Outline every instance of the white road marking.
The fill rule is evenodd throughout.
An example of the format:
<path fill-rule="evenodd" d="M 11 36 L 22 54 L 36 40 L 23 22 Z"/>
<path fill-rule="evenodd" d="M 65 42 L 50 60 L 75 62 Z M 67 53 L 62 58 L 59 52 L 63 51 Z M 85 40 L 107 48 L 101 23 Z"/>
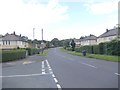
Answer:
<path fill-rule="evenodd" d="M 42 68 L 44 68 L 44 61 L 42 61 Z"/>
<path fill-rule="evenodd" d="M 62 90 L 61 86 L 58 84 L 58 81 L 53 73 L 53 72 L 47 60 L 45 60 L 47 65 L 49 69 L 49 73 L 53 75 L 52 76 L 57 86 L 58 90 Z"/>
<path fill-rule="evenodd" d="M 55 77 L 54 79 L 55 83 L 58 83 L 58 81 Z"/>
<path fill-rule="evenodd" d="M 4 76 L 0 76 L 0 78 L 7 78 L 7 77 L 9 78 L 12 77 L 10 78 L 15 77 L 24 77 L 31 76 L 35 76 L 46 75 L 50 73 L 43 74 L 39 73 L 37 74 L 33 74 L 21 75 L 14 75 Z"/>
<path fill-rule="evenodd" d="M 93 68 L 98 68 L 90 64 L 85 63 L 81 63 L 81 64 L 89 66 Z"/>
<path fill-rule="evenodd" d="M 55 77 L 54 73 L 53 75 L 52 73 L 52 77 Z"/>
<path fill-rule="evenodd" d="M 60 90 L 62 90 L 60 85 L 58 84 L 57 83 L 57 88 Z"/>
<path fill-rule="evenodd" d="M 42 69 L 42 72 L 45 72 L 45 69 Z"/>
<path fill-rule="evenodd" d="M 44 61 L 42 61 L 42 74 L 47 74 L 45 72 L 45 68 Z"/>
<path fill-rule="evenodd" d="M 31 61 L 24 61 L 23 63 L 24 65 L 27 64 L 34 63 Z"/>
<path fill-rule="evenodd" d="M 49 70 L 51 71 L 53 69 L 50 68 Z"/>
<path fill-rule="evenodd" d="M 120 76 L 120 74 L 116 73 L 115 74 L 119 76 Z"/>

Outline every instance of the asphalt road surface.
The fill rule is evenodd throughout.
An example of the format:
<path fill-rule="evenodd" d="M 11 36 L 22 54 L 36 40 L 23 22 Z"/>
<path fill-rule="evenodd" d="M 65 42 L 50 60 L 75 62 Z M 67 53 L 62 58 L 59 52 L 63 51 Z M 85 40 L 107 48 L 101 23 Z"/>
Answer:
<path fill-rule="evenodd" d="M 54 48 L 49 51 L 48 56 L 44 57 L 38 56 L 31 56 L 23 60 L 20 60 L 15 62 L 11 62 L 3 63 L 2 66 L 2 76 L 0 76 L 1 79 L 2 77 L 2 88 L 118 88 L 118 78 L 120 75 L 118 72 L 118 64 L 117 62 L 113 62 L 95 59 L 81 57 L 68 54 L 65 52 L 61 52 L 59 48 Z"/>

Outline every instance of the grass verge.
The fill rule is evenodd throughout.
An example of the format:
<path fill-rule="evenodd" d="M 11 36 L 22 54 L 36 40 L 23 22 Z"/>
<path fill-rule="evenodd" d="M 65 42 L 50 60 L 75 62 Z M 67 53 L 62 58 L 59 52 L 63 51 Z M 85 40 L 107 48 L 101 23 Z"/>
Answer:
<path fill-rule="evenodd" d="M 37 56 L 47 56 L 48 54 L 49 49 L 46 49 L 42 52 L 44 53 L 37 54 Z"/>
<path fill-rule="evenodd" d="M 98 59 L 110 61 L 116 62 L 120 62 L 120 58 L 119 60 L 120 56 L 117 56 L 107 55 L 93 54 L 88 54 L 88 52 L 86 56 L 81 55 L 83 54 L 82 53 L 76 52 L 74 50 L 74 52 L 66 50 L 63 48 L 61 48 L 61 51 L 66 52 L 69 54 L 80 56 L 85 57 Z"/>

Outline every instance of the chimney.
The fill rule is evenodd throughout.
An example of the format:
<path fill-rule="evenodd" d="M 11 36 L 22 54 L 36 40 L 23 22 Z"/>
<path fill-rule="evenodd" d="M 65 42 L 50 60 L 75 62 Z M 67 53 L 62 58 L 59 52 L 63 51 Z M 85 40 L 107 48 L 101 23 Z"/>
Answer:
<path fill-rule="evenodd" d="M 21 38 L 21 33 L 20 36 Z"/>
<path fill-rule="evenodd" d="M 15 31 L 14 30 L 13 35 L 15 35 Z"/>
<path fill-rule="evenodd" d="M 92 36 L 92 34 L 89 35 Z"/>
<path fill-rule="evenodd" d="M 8 35 L 8 33 L 4 34 L 7 35 Z"/>
<path fill-rule="evenodd" d="M 106 29 L 106 33 L 107 32 L 110 30 Z"/>

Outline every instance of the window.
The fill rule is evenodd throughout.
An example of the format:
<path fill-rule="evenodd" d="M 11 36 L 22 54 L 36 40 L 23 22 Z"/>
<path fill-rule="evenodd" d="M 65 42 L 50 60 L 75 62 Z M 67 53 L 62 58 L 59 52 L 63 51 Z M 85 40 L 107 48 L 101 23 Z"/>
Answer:
<path fill-rule="evenodd" d="M 7 42 L 6 40 L 6 44 L 7 46 Z"/>
<path fill-rule="evenodd" d="M 3 40 L 3 44 L 4 46 L 4 42 Z"/>
<path fill-rule="evenodd" d="M 9 40 L 9 44 L 10 46 L 10 42 Z"/>

